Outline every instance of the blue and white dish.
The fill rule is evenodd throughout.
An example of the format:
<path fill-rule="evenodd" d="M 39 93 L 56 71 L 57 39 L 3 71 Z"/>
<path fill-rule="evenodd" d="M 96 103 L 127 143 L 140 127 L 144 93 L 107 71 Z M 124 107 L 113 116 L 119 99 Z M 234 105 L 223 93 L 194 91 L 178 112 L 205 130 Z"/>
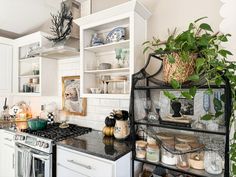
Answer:
<path fill-rule="evenodd" d="M 118 28 L 115 28 L 111 31 L 109 32 L 106 38 L 106 43 L 117 42 L 121 40 L 125 40 L 125 28 L 123 27 L 116 27 Z"/>

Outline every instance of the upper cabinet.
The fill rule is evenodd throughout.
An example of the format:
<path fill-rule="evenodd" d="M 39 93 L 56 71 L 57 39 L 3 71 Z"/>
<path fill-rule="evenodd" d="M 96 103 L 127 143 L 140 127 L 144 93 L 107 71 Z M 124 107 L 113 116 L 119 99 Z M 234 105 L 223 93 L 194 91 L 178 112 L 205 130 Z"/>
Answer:
<path fill-rule="evenodd" d="M 57 61 L 53 59 L 48 58 L 44 58 L 36 54 L 35 55 L 35 51 L 48 43 L 48 40 L 44 37 L 48 34 L 40 32 L 38 32 L 19 38 L 15 40 L 14 49 L 14 55 L 13 74 L 14 72 L 13 82 L 14 94 L 24 95 L 31 96 L 48 96 L 57 95 Z"/>
<path fill-rule="evenodd" d="M 75 23 L 80 26 L 80 58 L 81 80 L 81 96 L 84 97 L 107 98 L 117 98 L 128 99 L 130 94 L 131 86 L 131 78 L 132 74 L 139 70 L 144 64 L 145 60 L 144 60 L 142 43 L 146 40 L 147 26 L 147 20 L 151 14 L 142 4 L 136 1 L 129 1 L 129 2 L 116 6 L 112 8 L 95 13 L 75 20 Z"/>
<path fill-rule="evenodd" d="M 0 37 L 0 81 L 1 79 L 0 86 L 0 94 L 10 94 L 12 91 L 12 68 L 13 50 L 13 40 L 5 38 Z"/>

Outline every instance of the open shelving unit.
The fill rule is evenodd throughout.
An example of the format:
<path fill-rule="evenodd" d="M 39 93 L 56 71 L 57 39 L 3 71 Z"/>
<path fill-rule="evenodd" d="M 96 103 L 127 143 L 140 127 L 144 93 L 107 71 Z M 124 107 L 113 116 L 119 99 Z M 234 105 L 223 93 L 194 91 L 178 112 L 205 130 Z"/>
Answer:
<path fill-rule="evenodd" d="M 19 38 L 15 40 L 14 51 L 14 63 L 13 67 L 14 77 L 13 88 L 14 94 L 22 96 L 50 96 L 57 95 L 57 62 L 56 60 L 43 57 L 33 52 L 37 50 L 43 46 L 49 43 L 47 39 L 43 36 L 47 36 L 47 34 L 42 32 L 36 32 L 29 35 Z M 50 78 L 48 77 L 50 74 Z"/>
<path fill-rule="evenodd" d="M 80 26 L 80 68 L 81 74 L 80 76 L 81 80 L 80 89 L 82 97 L 103 98 L 128 99 L 130 95 L 131 85 L 131 75 L 136 72 L 144 65 L 144 61 L 142 53 L 142 47 L 141 43 L 146 40 L 146 32 L 147 20 L 151 14 L 142 4 L 136 1 L 130 1 L 128 2 L 81 18 L 74 20 L 76 24 Z M 128 78 L 121 81 L 114 79 L 108 79 L 109 84 L 108 87 L 108 93 L 104 94 L 95 94 L 90 92 L 91 88 L 99 88 L 104 90 L 104 81 L 102 80 L 102 76 L 109 76 L 112 78 L 118 76 L 125 76 Z M 122 39 L 111 42 L 107 42 L 106 38 L 111 31 L 117 27 L 121 27 L 125 29 L 125 35 Z M 121 68 L 117 66 L 117 62 L 115 49 L 123 49 L 128 51 L 125 58 L 125 63 L 121 64 Z M 91 43 L 92 38 L 95 33 L 104 41 L 104 44 L 96 46 L 92 46 Z M 111 63 L 111 69 L 99 69 L 99 63 Z"/>
<path fill-rule="evenodd" d="M 224 80 L 224 85 L 219 86 L 215 85 L 211 85 L 211 88 L 218 90 L 222 90 L 225 94 L 224 113 L 224 125 L 219 127 L 219 129 L 217 130 L 200 129 L 191 127 L 180 127 L 175 125 L 171 125 L 163 124 L 157 120 L 148 120 L 143 118 L 141 112 L 140 114 L 140 109 L 137 109 L 136 104 L 137 104 L 136 99 L 140 99 L 140 96 L 136 96 L 141 93 L 142 97 L 156 98 L 154 94 L 160 93 L 160 92 L 165 90 L 174 91 L 180 91 L 173 88 L 169 85 L 157 79 L 156 76 L 161 72 L 161 68 L 152 75 L 147 72 L 147 68 L 151 59 L 156 59 L 160 56 L 154 54 L 150 54 L 146 64 L 144 68 L 143 68 L 132 76 L 132 84 L 130 106 L 130 119 L 131 127 L 132 151 L 132 173 L 134 177 L 134 162 L 136 161 L 153 165 L 166 169 L 181 173 L 186 175 L 190 175 L 198 177 L 230 177 L 229 162 L 229 129 L 230 119 L 232 111 L 232 104 L 231 91 L 230 84 L 228 80 Z M 206 136 L 210 137 L 219 136 L 224 140 L 224 144 L 222 147 L 224 154 L 223 161 L 224 159 L 224 168 L 222 173 L 218 175 L 213 175 L 208 173 L 204 170 L 197 170 L 191 168 L 187 170 L 180 169 L 175 166 L 167 165 L 160 161 L 155 163 L 147 160 L 143 159 L 136 158 L 136 151 L 135 142 L 137 139 L 136 133 L 140 125 L 147 128 L 154 127 L 158 129 L 168 131 L 172 130 L 175 134 L 182 133 L 201 134 L 201 136 Z M 208 86 L 203 84 L 204 80 L 203 82 L 196 86 L 202 91 L 208 88 Z M 190 82 L 188 85 L 183 85 L 182 89 L 186 89 L 192 86 Z"/>

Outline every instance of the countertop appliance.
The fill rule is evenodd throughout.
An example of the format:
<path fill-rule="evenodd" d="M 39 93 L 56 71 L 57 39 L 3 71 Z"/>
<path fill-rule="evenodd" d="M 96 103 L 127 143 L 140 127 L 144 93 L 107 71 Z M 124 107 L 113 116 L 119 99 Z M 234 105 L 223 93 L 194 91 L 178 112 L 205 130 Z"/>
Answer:
<path fill-rule="evenodd" d="M 59 141 L 64 140 L 67 138 L 75 137 L 89 132 L 92 130 L 91 128 L 83 127 L 77 125 L 71 124 L 66 128 L 59 128 L 60 123 L 55 123 L 50 125 L 44 130 L 33 131 L 29 129 L 24 130 L 24 132 L 17 132 L 15 136 L 16 152 L 15 151 L 16 159 L 16 177 L 56 177 L 56 148 L 55 143 Z"/>

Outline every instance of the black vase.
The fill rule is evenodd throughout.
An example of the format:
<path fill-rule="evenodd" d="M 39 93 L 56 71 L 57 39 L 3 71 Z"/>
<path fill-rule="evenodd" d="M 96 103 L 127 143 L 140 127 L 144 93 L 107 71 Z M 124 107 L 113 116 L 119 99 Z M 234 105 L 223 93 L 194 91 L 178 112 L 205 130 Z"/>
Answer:
<path fill-rule="evenodd" d="M 172 110 L 173 108 L 174 114 L 173 113 L 172 117 L 181 117 L 180 110 L 181 112 L 181 103 L 177 101 L 173 101 L 171 104 Z"/>

